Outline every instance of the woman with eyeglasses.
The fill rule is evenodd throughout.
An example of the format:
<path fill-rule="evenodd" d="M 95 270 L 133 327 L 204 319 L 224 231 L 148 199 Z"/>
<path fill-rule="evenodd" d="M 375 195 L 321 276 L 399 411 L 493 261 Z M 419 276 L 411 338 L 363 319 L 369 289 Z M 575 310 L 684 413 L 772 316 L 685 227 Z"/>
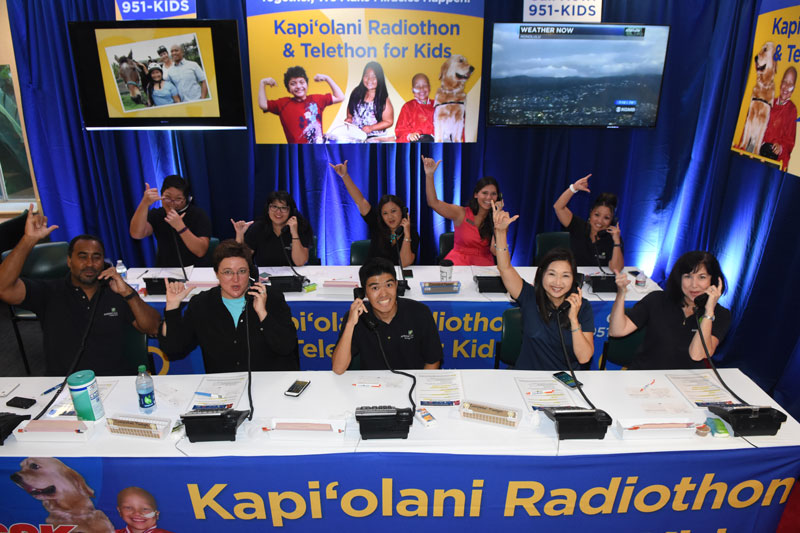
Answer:
<path fill-rule="evenodd" d="M 290 265 L 301 266 L 308 262 L 309 256 L 309 248 L 313 239 L 312 229 L 307 219 L 300 214 L 292 197 L 287 191 L 273 191 L 268 196 L 263 217 L 257 221 L 231 220 L 236 233 L 236 242 L 247 244 L 254 252 L 253 260 L 257 266 L 286 266 Z"/>
<path fill-rule="evenodd" d="M 211 222 L 206 212 L 191 203 L 188 183 L 179 175 L 171 175 L 164 178 L 160 195 L 156 188 L 151 188 L 146 182 L 143 197 L 131 220 L 129 231 L 132 238 L 141 240 L 154 234 L 157 244 L 156 267 L 201 266 L 209 266 L 206 259 L 211 233 Z M 149 208 L 160 199 L 162 207 L 154 209 Z"/>
<path fill-rule="evenodd" d="M 182 316 L 180 305 L 193 289 L 180 282 L 167 283 L 166 302 L 163 323 L 159 333 L 159 345 L 169 360 L 182 359 L 197 346 L 201 347 L 206 373 L 247 371 L 248 365 L 248 349 L 251 369 L 255 371 L 282 370 L 299 370 L 299 356 L 296 329 L 292 321 L 291 312 L 281 291 L 257 282 L 250 284 L 251 259 L 252 251 L 244 244 L 229 239 L 220 243 L 213 253 L 213 267 L 220 285 L 192 296 Z"/>

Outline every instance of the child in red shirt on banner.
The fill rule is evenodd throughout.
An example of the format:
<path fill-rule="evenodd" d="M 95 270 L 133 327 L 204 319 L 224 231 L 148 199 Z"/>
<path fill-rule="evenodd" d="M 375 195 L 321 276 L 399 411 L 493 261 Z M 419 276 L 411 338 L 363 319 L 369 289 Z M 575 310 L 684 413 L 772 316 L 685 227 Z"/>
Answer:
<path fill-rule="evenodd" d="M 762 156 L 779 161 L 783 171 L 787 170 L 789 160 L 795 143 L 797 115 L 797 109 L 791 99 L 797 78 L 797 70 L 791 65 L 784 73 L 778 97 L 774 99 L 772 107 L 760 152 Z"/>
<path fill-rule="evenodd" d="M 433 100 L 429 100 L 430 84 L 428 77 L 423 73 L 418 73 L 412 79 L 412 91 L 415 97 L 403 105 L 399 115 L 395 130 L 397 142 L 433 142 L 434 128 L 434 111 Z"/>
<path fill-rule="evenodd" d="M 304 69 L 298 66 L 288 68 L 284 76 L 284 84 L 291 97 L 285 97 L 274 100 L 267 100 L 265 86 L 273 87 L 277 85 L 273 78 L 265 78 L 260 81 L 258 100 L 259 107 L 265 112 L 269 112 L 279 116 L 288 144 L 311 144 L 324 142 L 322 119 L 322 113 L 325 107 L 343 101 L 344 95 L 339 87 L 329 76 L 322 74 L 316 74 L 313 81 L 328 83 L 333 94 L 307 94 L 308 88 L 308 78 Z"/>
<path fill-rule="evenodd" d="M 127 525 L 125 528 L 116 530 L 115 533 L 170 533 L 170 532 L 157 527 L 157 521 L 160 513 L 157 509 L 156 501 L 152 494 L 141 488 L 132 486 L 124 489 L 118 493 L 117 499 L 118 505 L 117 509 L 123 520 Z"/>

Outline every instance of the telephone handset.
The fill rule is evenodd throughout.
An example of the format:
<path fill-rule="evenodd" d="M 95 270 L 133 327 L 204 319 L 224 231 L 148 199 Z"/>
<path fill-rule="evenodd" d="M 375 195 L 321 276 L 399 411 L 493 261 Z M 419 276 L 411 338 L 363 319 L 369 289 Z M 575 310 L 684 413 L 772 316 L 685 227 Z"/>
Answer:
<path fill-rule="evenodd" d="M 572 294 L 578 294 L 578 288 L 583 282 L 583 274 L 578 273 L 578 275 L 573 277 L 573 283 L 564 300 L 556 311 L 559 317 L 561 327 L 568 329 L 570 326 L 567 314 L 571 305 L 567 298 Z"/>
<path fill-rule="evenodd" d="M 368 313 L 362 313 L 359 318 L 359 322 L 362 322 L 369 330 L 373 331 L 377 328 L 377 324 L 372 316 L 368 316 Z M 359 299 L 365 300 L 366 296 L 365 289 L 361 287 L 353 287 L 354 300 Z"/>

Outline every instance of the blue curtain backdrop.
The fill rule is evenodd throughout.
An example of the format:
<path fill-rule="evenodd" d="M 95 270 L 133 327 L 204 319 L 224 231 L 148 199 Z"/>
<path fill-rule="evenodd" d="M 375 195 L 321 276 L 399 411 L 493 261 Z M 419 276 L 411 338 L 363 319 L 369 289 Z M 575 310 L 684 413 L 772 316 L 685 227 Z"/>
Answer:
<path fill-rule="evenodd" d="M 351 174 L 370 202 L 389 192 L 405 197 L 422 240 L 418 262 L 429 263 L 436 257 L 438 236 L 453 227 L 426 207 L 420 152 L 443 161 L 436 177 L 440 198 L 455 203 L 466 203 L 478 178 L 486 174 L 499 178 L 509 211 L 522 214 L 512 237 L 515 265 L 532 264 L 535 233 L 559 229 L 551 205 L 569 183 L 591 171 L 592 195 L 577 195 L 569 207 L 585 215 L 596 192 L 614 191 L 622 198 L 618 215 L 626 244 L 626 264 L 637 264 L 659 281 L 664 279 L 678 256 L 691 249 L 708 249 L 719 257 L 730 286 L 721 302 L 733 311 L 734 326 L 717 357 L 724 366 L 739 366 L 798 417 L 800 412 L 795 384 L 800 376 L 800 346 L 793 309 L 800 292 L 798 238 L 790 219 L 800 180 L 731 153 L 729 148 L 748 71 L 757 0 L 666 1 L 605 0 L 603 21 L 671 25 L 671 34 L 657 128 L 645 130 L 482 128 L 477 143 L 460 146 L 255 146 L 252 128 L 239 132 L 83 132 L 67 35 L 67 20 L 113 20 L 113 2 L 106 0 L 7 0 L 33 162 L 45 212 L 60 228 L 53 237 L 60 240 L 86 231 L 103 237 L 110 258 L 123 258 L 130 267 L 153 263 L 154 242 L 129 239 L 127 225 L 146 183 L 159 185 L 164 175 L 177 171 L 190 179 L 196 203 L 209 212 L 216 237 L 232 237 L 230 218 L 260 217 L 267 194 L 277 188 L 290 190 L 319 237 L 319 254 L 324 264 L 347 264 L 350 242 L 367 237 L 366 227 L 330 164 L 348 160 Z M 198 0 L 198 17 L 238 20 L 247 103 L 254 85 L 249 72 L 244 1 Z M 486 100 L 493 23 L 521 21 L 522 1 L 486 2 L 482 98 Z"/>

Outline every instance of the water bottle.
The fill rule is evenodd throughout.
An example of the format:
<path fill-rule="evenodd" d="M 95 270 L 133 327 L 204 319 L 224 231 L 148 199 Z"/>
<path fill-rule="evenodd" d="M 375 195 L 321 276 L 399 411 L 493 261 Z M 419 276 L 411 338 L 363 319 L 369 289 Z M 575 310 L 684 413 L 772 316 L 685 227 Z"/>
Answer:
<path fill-rule="evenodd" d="M 647 279 L 644 273 L 640 271 L 638 275 L 636 276 L 635 283 L 636 287 L 643 288 L 646 286 L 646 279 Z"/>
<path fill-rule="evenodd" d="M 127 268 L 121 259 L 117 260 L 116 267 L 116 271 L 120 276 L 122 279 L 126 279 L 127 272 Z"/>
<path fill-rule="evenodd" d="M 138 396 L 140 412 L 144 414 L 151 414 L 155 409 L 155 396 L 153 379 L 147 371 L 146 365 L 140 365 L 138 368 L 138 374 L 136 380 L 136 388 Z"/>

